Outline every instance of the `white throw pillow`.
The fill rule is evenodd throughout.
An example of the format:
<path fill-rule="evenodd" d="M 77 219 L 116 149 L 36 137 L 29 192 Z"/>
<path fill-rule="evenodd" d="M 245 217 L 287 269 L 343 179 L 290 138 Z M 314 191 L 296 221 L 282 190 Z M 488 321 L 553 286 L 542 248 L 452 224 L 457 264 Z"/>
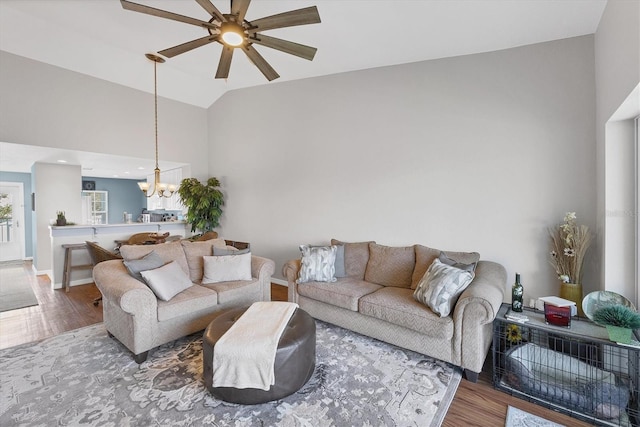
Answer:
<path fill-rule="evenodd" d="M 416 300 L 426 305 L 441 317 L 445 317 L 449 315 L 455 305 L 458 297 L 471 282 L 475 276 L 473 272 L 463 270 L 459 268 L 442 263 L 439 259 L 435 259 L 422 278 L 419 282 L 413 295 Z"/>
<path fill-rule="evenodd" d="M 236 255 L 212 256 L 204 256 L 204 272 L 202 284 L 218 283 L 219 282 L 243 280 L 252 280 L 251 271 L 251 253 Z"/>
<path fill-rule="evenodd" d="M 179 293 L 193 285 L 190 279 L 182 269 L 177 262 L 173 261 L 161 267 L 152 270 L 142 271 L 141 274 L 147 284 L 152 290 L 158 298 L 164 301 L 168 301 Z"/>
<path fill-rule="evenodd" d="M 327 282 L 334 282 L 337 280 L 335 276 L 335 264 L 337 249 L 335 245 L 325 247 L 301 245 L 300 250 L 302 255 L 301 266 L 297 283 L 303 283 L 312 281 Z"/>

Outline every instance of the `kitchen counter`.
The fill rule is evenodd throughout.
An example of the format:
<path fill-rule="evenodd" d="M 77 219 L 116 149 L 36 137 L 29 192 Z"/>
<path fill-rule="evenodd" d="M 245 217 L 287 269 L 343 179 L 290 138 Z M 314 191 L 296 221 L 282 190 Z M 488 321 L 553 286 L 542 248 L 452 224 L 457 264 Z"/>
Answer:
<path fill-rule="evenodd" d="M 171 236 L 177 235 L 189 238 L 191 226 L 184 221 L 168 221 L 164 222 L 105 224 L 83 224 L 63 226 L 50 225 L 50 231 L 52 250 L 52 285 L 54 289 L 62 288 L 62 279 L 64 264 L 64 253 L 63 244 L 82 243 L 86 241 L 92 241 L 109 250 L 115 250 L 117 240 L 126 240 L 133 234 L 146 232 L 153 233 L 164 233 L 169 232 Z M 74 286 L 93 282 L 91 270 L 77 270 L 72 273 L 70 284 Z M 86 250 L 73 251 L 73 265 L 92 264 Z"/>

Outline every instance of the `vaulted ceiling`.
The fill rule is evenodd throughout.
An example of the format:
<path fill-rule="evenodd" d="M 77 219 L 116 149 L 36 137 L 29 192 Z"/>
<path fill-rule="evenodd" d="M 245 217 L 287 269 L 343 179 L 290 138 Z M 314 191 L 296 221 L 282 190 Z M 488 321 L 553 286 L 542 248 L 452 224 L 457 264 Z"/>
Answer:
<path fill-rule="evenodd" d="M 158 67 L 158 88 L 160 96 L 207 108 L 228 90 L 377 67 L 504 49 L 518 46 L 595 33 L 607 0 L 256 0 L 250 4 L 246 17 L 249 21 L 266 16 L 314 5 L 318 7 L 322 23 L 267 31 L 268 35 L 316 47 L 318 51 L 312 62 L 261 46 L 254 46 L 282 77 L 270 83 L 244 55 L 234 55 L 228 80 L 215 80 L 214 76 L 222 47 L 216 42 L 169 59 Z M 1 0 L 0 5 L 0 49 L 15 54 L 130 87 L 153 93 L 153 65 L 143 54 L 158 51 L 207 35 L 206 30 L 195 26 L 125 10 L 118 0 Z M 138 3 L 207 21 L 211 17 L 195 0 L 132 0 Z M 229 13 L 229 1 L 211 0 L 221 12 Z"/>

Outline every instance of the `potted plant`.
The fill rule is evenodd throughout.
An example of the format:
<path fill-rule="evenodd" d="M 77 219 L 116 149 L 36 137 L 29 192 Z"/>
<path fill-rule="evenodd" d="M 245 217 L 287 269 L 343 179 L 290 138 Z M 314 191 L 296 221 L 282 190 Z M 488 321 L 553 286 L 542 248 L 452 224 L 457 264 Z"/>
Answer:
<path fill-rule="evenodd" d="M 64 211 L 57 211 L 57 215 L 56 224 L 58 226 L 65 226 L 67 223 Z"/>
<path fill-rule="evenodd" d="M 212 177 L 204 184 L 195 178 L 186 178 L 182 180 L 179 188 L 177 191 L 184 205 L 188 209 L 185 220 L 191 224 L 191 232 L 199 231 L 203 234 L 208 232 L 219 226 L 219 220 L 223 212 L 222 207 L 224 204 L 224 194 L 219 190 L 220 184 L 218 178 Z"/>
<path fill-rule="evenodd" d="M 627 344 L 631 343 L 631 336 L 634 329 L 640 328 L 640 314 L 625 306 L 621 305 L 611 305 L 600 308 L 593 313 L 593 320 L 597 323 L 606 327 L 611 341 Z"/>

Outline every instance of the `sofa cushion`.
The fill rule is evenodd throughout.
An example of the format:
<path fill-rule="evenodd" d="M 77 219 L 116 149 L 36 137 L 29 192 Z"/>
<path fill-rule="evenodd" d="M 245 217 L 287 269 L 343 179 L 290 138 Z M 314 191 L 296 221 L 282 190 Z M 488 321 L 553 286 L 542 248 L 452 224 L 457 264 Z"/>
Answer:
<path fill-rule="evenodd" d="M 262 299 L 262 289 L 259 279 L 248 281 L 235 281 L 221 282 L 203 285 L 200 285 L 216 291 L 218 296 L 218 304 L 224 304 L 232 303 L 235 305 L 249 304 Z"/>
<path fill-rule="evenodd" d="M 213 247 L 226 248 L 226 241 L 223 239 L 210 239 L 203 241 L 195 241 L 183 240 L 180 242 L 184 251 L 184 255 L 188 266 L 188 270 L 191 281 L 195 283 L 200 283 L 202 279 L 204 267 L 203 260 L 203 256 L 209 256 L 213 255 Z"/>
<path fill-rule="evenodd" d="M 151 270 L 161 267 L 165 264 L 160 257 L 155 251 L 151 251 L 146 255 L 139 259 L 129 260 L 122 261 L 129 272 L 131 276 L 144 283 L 146 283 L 143 278 L 141 274 L 142 271 Z"/>
<path fill-rule="evenodd" d="M 303 283 L 312 281 L 327 282 L 336 282 L 335 271 L 335 262 L 337 246 L 318 246 L 300 245 L 301 257 L 301 264 L 297 283 Z"/>
<path fill-rule="evenodd" d="M 460 263 L 468 264 L 477 263 L 480 258 L 480 254 L 476 252 L 466 252 L 444 251 L 427 247 L 422 245 L 414 245 L 416 256 L 416 262 L 412 277 L 411 289 L 415 289 L 417 285 L 435 259 L 439 257 L 441 252 L 445 253 L 447 257 Z"/>
<path fill-rule="evenodd" d="M 359 302 L 359 312 L 424 334 L 430 337 L 449 340 L 453 337 L 454 323 L 451 317 L 441 318 L 431 310 L 415 300 L 412 295 L 413 291 L 407 288 L 385 287 L 361 298 Z"/>
<path fill-rule="evenodd" d="M 439 259 L 435 259 L 419 283 L 413 295 L 416 300 L 428 306 L 436 313 L 443 317 L 449 316 L 459 296 L 468 286 L 474 278 L 475 273 L 442 263 Z"/>
<path fill-rule="evenodd" d="M 376 243 L 374 241 L 351 243 L 343 242 L 335 239 L 331 239 L 331 245 L 344 245 L 345 269 L 346 277 L 360 279 L 360 280 L 364 279 L 366 269 L 369 258 L 369 243 Z"/>
<path fill-rule="evenodd" d="M 218 304 L 218 297 L 216 291 L 199 285 L 194 285 L 190 287 L 174 296 L 170 301 L 165 301 L 159 300 L 158 303 L 157 313 L 158 321 L 163 321 L 182 316 L 186 313 L 190 313 L 209 308 Z"/>
<path fill-rule="evenodd" d="M 124 245 L 120 247 L 120 252 L 125 261 L 140 259 L 152 251 L 156 252 L 158 254 L 165 264 L 175 260 L 187 275 L 189 271 L 184 251 L 179 240 L 174 242 L 170 242 L 152 245 Z"/>
<path fill-rule="evenodd" d="M 413 246 L 405 247 L 392 247 L 370 243 L 369 248 L 370 254 L 364 277 L 366 281 L 386 286 L 393 286 L 411 288 L 411 283 L 412 275 L 415 265 L 415 251 Z"/>
<path fill-rule="evenodd" d="M 169 301 L 176 295 L 182 291 L 193 285 L 186 272 L 185 273 L 175 260 L 157 269 L 142 271 L 141 274 L 147 284 L 158 298 L 164 301 Z"/>
<path fill-rule="evenodd" d="M 298 293 L 303 296 L 339 307 L 353 311 L 358 311 L 358 300 L 362 297 L 378 290 L 382 288 L 382 286 L 354 278 L 342 278 L 333 283 L 321 282 L 310 282 L 297 285 Z"/>

